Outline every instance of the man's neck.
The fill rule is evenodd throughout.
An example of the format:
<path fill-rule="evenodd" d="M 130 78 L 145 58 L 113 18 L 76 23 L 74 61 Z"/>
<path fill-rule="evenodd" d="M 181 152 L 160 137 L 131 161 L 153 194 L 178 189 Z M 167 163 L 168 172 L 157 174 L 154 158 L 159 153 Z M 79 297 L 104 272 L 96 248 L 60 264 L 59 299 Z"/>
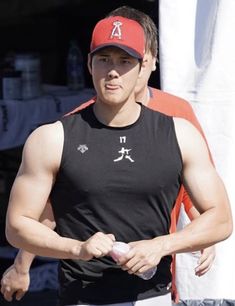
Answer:
<path fill-rule="evenodd" d="M 100 122 L 108 126 L 117 127 L 122 127 L 130 125 L 137 121 L 139 117 L 141 109 L 140 105 L 134 101 L 129 101 L 122 104 L 116 105 L 111 105 L 100 101 L 98 97 L 94 106 L 94 111 L 95 115 Z"/>
<path fill-rule="evenodd" d="M 136 100 L 137 102 L 141 102 L 143 105 L 147 106 L 147 103 L 148 105 L 150 99 L 150 95 L 148 86 L 146 86 L 138 93 L 136 93 Z"/>

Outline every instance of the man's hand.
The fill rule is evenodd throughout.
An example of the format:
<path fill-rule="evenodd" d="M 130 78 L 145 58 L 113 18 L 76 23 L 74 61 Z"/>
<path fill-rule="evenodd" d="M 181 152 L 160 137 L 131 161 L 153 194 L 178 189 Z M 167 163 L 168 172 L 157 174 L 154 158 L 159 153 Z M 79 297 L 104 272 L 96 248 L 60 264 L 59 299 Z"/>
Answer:
<path fill-rule="evenodd" d="M 15 296 L 16 300 L 20 300 L 25 294 L 28 290 L 30 282 L 30 278 L 29 273 L 22 273 L 18 271 L 14 263 L 13 265 L 8 268 L 4 273 L 1 282 L 1 292 L 6 300 L 10 302 L 13 298 L 13 295 L 16 294 Z"/>
<path fill-rule="evenodd" d="M 160 261 L 162 257 L 162 249 L 161 245 L 162 245 L 160 237 L 150 240 L 144 240 L 128 243 L 131 247 L 130 251 L 126 254 L 120 258 L 118 262 L 123 270 L 127 271 L 130 274 L 141 274 L 150 269 L 157 266 Z"/>
<path fill-rule="evenodd" d="M 201 255 L 199 260 L 198 265 L 195 269 L 195 275 L 200 276 L 201 276 L 208 272 L 210 269 L 212 265 L 215 258 L 215 246 L 211 246 L 211 247 L 206 248 L 201 251 Z"/>
<path fill-rule="evenodd" d="M 79 259 L 83 260 L 88 261 L 95 257 L 96 258 L 102 257 L 108 255 L 109 253 L 112 249 L 115 238 L 113 234 L 105 234 L 101 232 L 98 232 L 92 236 L 87 240 L 81 244 L 81 247 L 79 255 Z"/>

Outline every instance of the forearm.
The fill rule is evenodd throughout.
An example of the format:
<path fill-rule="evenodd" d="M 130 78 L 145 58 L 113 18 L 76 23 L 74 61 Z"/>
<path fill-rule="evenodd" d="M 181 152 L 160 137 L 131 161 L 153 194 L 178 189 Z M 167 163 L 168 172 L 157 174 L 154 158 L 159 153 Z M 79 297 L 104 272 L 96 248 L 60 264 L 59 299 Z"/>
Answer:
<path fill-rule="evenodd" d="M 198 251 L 225 239 L 230 235 L 231 231 L 231 223 L 226 219 L 221 219 L 219 213 L 214 209 L 210 209 L 204 213 L 194 220 L 184 228 L 177 232 L 161 237 L 157 237 L 156 241 L 162 243 L 162 248 L 163 256 L 173 254 L 185 252 L 189 252 Z"/>
<path fill-rule="evenodd" d="M 59 236 L 58 234 L 51 229 L 35 220 L 25 217 L 20 217 L 17 221 L 7 227 L 6 233 L 8 241 L 14 246 L 21 249 L 25 250 L 30 253 L 42 256 L 57 258 L 71 258 L 79 259 L 80 247 L 82 243 L 77 240 Z M 28 260 L 30 257 L 28 253 Z"/>
<path fill-rule="evenodd" d="M 21 273 L 28 273 L 30 269 L 32 263 L 36 255 L 28 252 L 22 249 L 20 249 L 14 261 L 14 265 L 18 272 Z M 47 205 L 40 218 L 40 222 L 46 226 L 53 230 L 55 229 L 55 223 L 51 208 L 50 203 L 47 203 Z"/>
<path fill-rule="evenodd" d="M 24 250 L 20 249 L 14 261 L 14 263 L 16 270 L 20 273 L 28 273 L 30 269 L 32 263 L 35 257 L 35 254 L 30 253 Z"/>

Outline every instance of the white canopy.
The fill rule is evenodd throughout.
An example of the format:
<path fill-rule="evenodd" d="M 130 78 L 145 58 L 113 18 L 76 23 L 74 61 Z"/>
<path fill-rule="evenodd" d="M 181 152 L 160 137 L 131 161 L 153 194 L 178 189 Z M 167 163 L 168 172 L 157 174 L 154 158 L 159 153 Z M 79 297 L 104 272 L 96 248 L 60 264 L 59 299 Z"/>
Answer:
<path fill-rule="evenodd" d="M 235 0 L 159 0 L 159 22 L 161 81 L 162 89 L 184 98 L 190 102 L 204 130 L 218 171 L 225 183 L 231 201 L 233 212 L 235 209 L 235 188 L 234 184 L 235 164 L 235 55 Z M 217 253 L 214 265 L 210 272 L 200 278 L 194 276 L 194 268 L 198 259 L 198 254 L 187 254 L 177 255 L 177 281 L 181 299 L 203 299 L 207 298 L 218 299 L 235 299 L 235 235 L 216 246 Z M 186 222 L 186 216 L 182 214 L 180 226 Z"/>

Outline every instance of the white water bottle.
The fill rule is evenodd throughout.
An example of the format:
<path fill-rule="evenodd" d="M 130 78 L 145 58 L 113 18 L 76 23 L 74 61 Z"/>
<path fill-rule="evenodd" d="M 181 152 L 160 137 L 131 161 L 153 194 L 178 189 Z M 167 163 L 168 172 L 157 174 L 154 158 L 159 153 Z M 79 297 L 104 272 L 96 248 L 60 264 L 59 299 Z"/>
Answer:
<path fill-rule="evenodd" d="M 110 252 L 110 256 L 112 257 L 114 261 L 118 261 L 119 258 L 128 252 L 129 252 L 130 248 L 130 246 L 126 243 L 117 241 L 115 242 L 114 242 L 112 251 Z M 157 267 L 155 267 L 143 272 L 145 273 L 137 274 L 141 279 L 148 280 L 152 278 L 155 274 L 157 270 Z"/>
<path fill-rule="evenodd" d="M 16 54 L 15 59 L 14 67 L 16 71 L 20 71 L 21 73 L 21 87 L 22 98 L 23 100 L 27 100 L 35 98 L 40 96 L 41 94 L 41 86 L 40 65 L 40 59 L 39 55 L 31 53 L 24 53 L 22 54 Z"/>
<path fill-rule="evenodd" d="M 67 85 L 70 90 L 76 90 L 83 89 L 85 86 L 85 82 L 83 64 L 83 60 L 82 53 L 76 42 L 77 41 L 71 40 L 67 58 Z"/>

